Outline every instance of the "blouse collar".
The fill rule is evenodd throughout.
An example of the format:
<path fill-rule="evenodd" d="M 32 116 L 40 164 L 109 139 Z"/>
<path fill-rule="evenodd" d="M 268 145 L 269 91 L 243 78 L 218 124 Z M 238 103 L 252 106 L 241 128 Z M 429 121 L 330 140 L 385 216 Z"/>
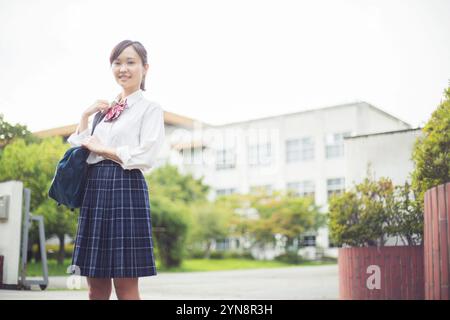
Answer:
<path fill-rule="evenodd" d="M 139 89 L 130 94 L 123 99 L 127 99 L 127 103 L 128 107 L 131 107 L 133 105 L 143 97 L 143 91 L 140 87 Z M 119 102 L 121 97 L 121 93 L 119 94 L 118 94 L 114 100 L 115 102 Z"/>

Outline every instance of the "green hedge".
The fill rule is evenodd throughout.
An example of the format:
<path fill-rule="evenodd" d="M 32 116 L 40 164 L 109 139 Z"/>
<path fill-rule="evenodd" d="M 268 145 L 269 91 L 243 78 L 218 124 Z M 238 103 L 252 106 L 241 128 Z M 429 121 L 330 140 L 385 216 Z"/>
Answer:
<path fill-rule="evenodd" d="M 299 264 L 303 262 L 304 262 L 304 260 L 300 255 L 295 252 L 288 252 L 275 257 L 276 262 L 277 261 L 278 261 L 291 264 Z"/>
<path fill-rule="evenodd" d="M 251 253 L 250 251 L 240 251 L 232 250 L 224 251 L 218 250 L 214 250 L 210 252 L 209 257 L 211 259 L 227 259 L 231 258 L 240 259 L 249 259 L 254 260 L 254 258 Z M 192 249 L 188 251 L 188 258 L 193 259 L 202 259 L 206 257 L 207 256 L 206 251 L 207 250 L 199 249 Z"/>
<path fill-rule="evenodd" d="M 52 244 L 46 244 L 47 259 L 57 259 L 58 254 L 59 250 L 59 244 L 54 245 Z M 67 258 L 72 256 L 74 248 L 74 244 L 65 244 L 65 257 Z M 38 250 L 38 245 L 37 244 L 33 245 L 32 250 L 34 256 L 37 254 Z"/>

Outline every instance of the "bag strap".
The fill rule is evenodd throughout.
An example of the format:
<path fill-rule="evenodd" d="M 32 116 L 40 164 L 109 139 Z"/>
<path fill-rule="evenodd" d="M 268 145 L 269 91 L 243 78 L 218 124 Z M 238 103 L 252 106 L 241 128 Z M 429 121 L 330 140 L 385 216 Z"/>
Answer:
<path fill-rule="evenodd" d="M 100 111 L 98 111 L 95 115 L 94 117 L 92 131 L 91 130 L 91 135 L 92 135 L 95 129 L 95 128 L 99 122 L 101 122 L 102 119 L 106 116 L 106 112 L 104 113 L 103 113 Z"/>

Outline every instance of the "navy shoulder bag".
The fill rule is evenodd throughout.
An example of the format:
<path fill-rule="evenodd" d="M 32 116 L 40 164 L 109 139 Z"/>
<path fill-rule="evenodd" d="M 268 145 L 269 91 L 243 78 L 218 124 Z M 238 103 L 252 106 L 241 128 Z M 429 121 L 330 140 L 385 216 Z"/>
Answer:
<path fill-rule="evenodd" d="M 58 206 L 62 204 L 74 211 L 75 208 L 79 208 L 81 207 L 84 194 L 88 165 L 86 161 L 90 153 L 90 151 L 86 148 L 81 146 L 79 147 L 72 147 L 66 151 L 62 159 L 58 162 L 48 195 L 57 202 Z M 93 122 L 92 135 L 97 124 L 103 119 L 106 114 L 99 111 L 95 116 Z"/>

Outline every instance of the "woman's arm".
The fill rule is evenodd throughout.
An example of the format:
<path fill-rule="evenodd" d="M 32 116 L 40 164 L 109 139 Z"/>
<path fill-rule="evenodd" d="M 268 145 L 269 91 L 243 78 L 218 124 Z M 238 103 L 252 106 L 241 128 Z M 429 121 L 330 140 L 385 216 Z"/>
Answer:
<path fill-rule="evenodd" d="M 139 137 L 140 142 L 138 146 L 120 145 L 115 148 L 116 155 L 122 160 L 122 168 L 131 169 L 137 168 L 145 170 L 153 167 L 158 153 L 164 142 L 165 135 L 164 118 L 164 113 L 162 109 L 159 105 L 154 105 L 147 109 L 143 116 L 143 125 L 140 130 Z"/>
<path fill-rule="evenodd" d="M 76 134 L 80 134 L 78 133 L 82 132 L 88 128 L 88 123 L 89 115 L 84 113 L 83 113 L 79 124 L 76 131 Z"/>
<path fill-rule="evenodd" d="M 101 156 L 115 161 L 123 165 L 123 161 L 117 155 L 117 153 L 116 148 L 103 145 L 102 143 L 97 136 L 93 135 L 88 137 L 82 142 L 81 141 L 81 146 L 85 147 L 91 151 Z"/>
<path fill-rule="evenodd" d="M 109 159 L 113 160 L 122 164 L 122 163 L 121 159 L 117 156 L 116 149 L 111 147 L 109 147 L 103 146 L 99 151 L 101 152 L 98 152 L 99 155 Z"/>
<path fill-rule="evenodd" d="M 84 140 L 90 136 L 90 133 L 88 129 L 89 126 L 88 123 L 89 116 L 83 113 L 79 124 L 75 132 L 70 135 L 67 140 L 67 141 L 71 146 L 72 147 L 77 147 L 81 146 Z"/>

